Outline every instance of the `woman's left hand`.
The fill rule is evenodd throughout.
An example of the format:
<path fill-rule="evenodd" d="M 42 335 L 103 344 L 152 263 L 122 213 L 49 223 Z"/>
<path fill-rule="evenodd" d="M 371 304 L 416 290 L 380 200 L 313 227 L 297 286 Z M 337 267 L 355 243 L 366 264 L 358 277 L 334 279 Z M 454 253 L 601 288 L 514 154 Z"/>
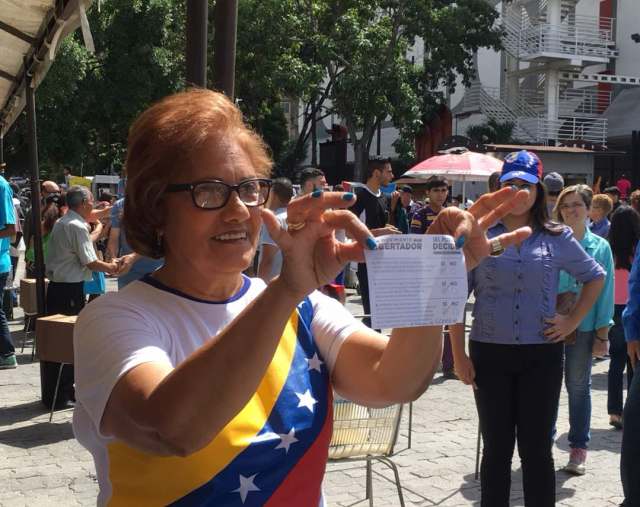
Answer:
<path fill-rule="evenodd" d="M 568 315 L 556 314 L 553 318 L 547 319 L 545 322 L 550 325 L 544 332 L 546 338 L 548 342 L 555 343 L 563 341 L 565 338 L 577 328 L 577 323 Z"/>
<path fill-rule="evenodd" d="M 508 187 L 493 193 L 482 195 L 466 212 L 456 207 L 449 207 L 442 210 L 427 231 L 428 234 L 452 235 L 456 240 L 463 237 L 464 251 L 467 270 L 473 269 L 487 256 L 491 253 L 491 244 L 486 235 L 487 230 L 499 220 L 506 215 L 520 202 L 528 198 L 528 192 L 523 190 L 517 191 Z M 523 227 L 514 231 L 503 234 L 492 239 L 500 242 L 503 248 L 519 243 L 528 237 L 532 232 L 529 227 Z"/>

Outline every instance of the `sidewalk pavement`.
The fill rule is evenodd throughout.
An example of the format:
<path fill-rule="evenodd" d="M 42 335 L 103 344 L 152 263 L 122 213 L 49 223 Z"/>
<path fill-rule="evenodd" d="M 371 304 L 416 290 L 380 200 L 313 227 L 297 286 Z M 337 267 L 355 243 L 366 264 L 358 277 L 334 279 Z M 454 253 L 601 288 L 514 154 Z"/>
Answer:
<path fill-rule="evenodd" d="M 27 506 L 62 506 L 95 505 L 97 487 L 93 462 L 90 455 L 74 439 L 71 424 L 71 410 L 55 412 L 52 424 L 48 422 L 48 413 L 40 401 L 39 367 L 37 362 L 30 363 L 31 352 L 30 343 L 20 354 L 22 318 L 11 323 L 20 365 L 16 370 L 0 371 L 0 507 Z M 479 485 L 474 479 L 476 439 L 478 423 L 471 389 L 456 380 L 445 380 L 438 374 L 429 390 L 414 404 L 412 442 L 412 449 L 407 449 L 407 413 L 406 409 L 394 460 L 399 467 L 406 505 L 453 507 L 479 505 Z M 608 360 L 594 365 L 593 388 L 592 439 L 587 474 L 582 477 L 573 477 L 559 471 L 557 475 L 557 505 L 576 507 L 600 507 L 617 505 L 622 501 L 619 468 L 621 432 L 609 428 L 606 410 Z M 328 464 L 324 486 L 328 506 L 365 505 L 365 467 L 363 461 L 344 464 Z M 373 464 L 373 503 L 378 506 L 399 506 L 391 471 L 382 464 Z M 567 433 L 568 429 L 567 398 L 563 389 L 558 422 L 558 440 L 554 448 L 557 470 L 566 463 L 568 455 Z M 513 463 L 512 486 L 512 506 L 524 506 L 519 460 L 516 453 Z M 358 313 L 357 301 L 353 297 L 349 308 Z"/>

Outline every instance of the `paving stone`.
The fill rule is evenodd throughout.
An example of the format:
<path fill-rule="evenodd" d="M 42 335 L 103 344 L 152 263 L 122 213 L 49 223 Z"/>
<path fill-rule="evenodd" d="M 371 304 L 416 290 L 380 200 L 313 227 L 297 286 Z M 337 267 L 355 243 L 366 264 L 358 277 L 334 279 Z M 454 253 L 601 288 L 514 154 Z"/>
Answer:
<path fill-rule="evenodd" d="M 49 423 L 47 410 L 39 403 L 40 388 L 38 362 L 30 363 L 31 348 L 19 355 L 20 367 L 15 370 L 0 371 L 0 486 L 0 507 L 94 505 L 98 490 L 92 458 L 74 439 L 71 428 L 72 410 L 54 412 L 53 423 Z M 474 476 L 478 423 L 471 389 L 455 380 L 444 380 L 437 374 L 431 387 L 413 406 L 412 448 L 408 449 L 408 410 L 404 411 L 396 455 L 392 458 L 398 467 L 407 505 L 454 507 L 479 505 L 480 487 Z M 621 432 L 609 428 L 606 407 L 606 376 L 609 361 L 594 363 L 592 402 L 592 439 L 587 474 L 582 477 L 571 477 L 561 472 L 557 472 L 557 504 L 570 507 L 590 507 L 617 506 L 622 500 L 619 467 Z M 323 489 L 329 506 L 369 505 L 365 499 L 365 462 L 343 463 L 329 463 Z M 373 465 L 374 505 L 383 507 L 399 505 L 392 471 L 379 462 Z M 554 448 L 556 468 L 560 469 L 568 459 L 568 413 L 566 393 L 563 388 L 558 419 L 558 440 Z M 524 506 L 519 456 L 515 453 L 513 463 L 512 488 L 512 507 Z M 23 321 L 15 320 L 10 325 L 16 336 Z M 351 305 L 353 313 L 362 313 L 359 309 Z"/>

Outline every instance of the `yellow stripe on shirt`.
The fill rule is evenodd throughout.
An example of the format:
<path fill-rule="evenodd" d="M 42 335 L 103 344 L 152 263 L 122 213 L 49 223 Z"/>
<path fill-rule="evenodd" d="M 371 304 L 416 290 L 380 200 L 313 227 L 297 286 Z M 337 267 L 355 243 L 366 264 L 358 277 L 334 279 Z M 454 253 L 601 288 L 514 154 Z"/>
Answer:
<path fill-rule="evenodd" d="M 155 456 L 135 449 L 121 442 L 115 442 L 108 445 L 109 463 L 109 476 L 112 487 L 112 494 L 108 505 L 113 507 L 124 506 L 149 506 L 166 505 L 179 499 L 209 481 L 222 470 L 245 449 L 264 426 L 286 382 L 296 350 L 298 318 L 295 310 L 286 326 L 273 358 L 256 392 L 245 406 L 205 448 L 185 458 Z"/>

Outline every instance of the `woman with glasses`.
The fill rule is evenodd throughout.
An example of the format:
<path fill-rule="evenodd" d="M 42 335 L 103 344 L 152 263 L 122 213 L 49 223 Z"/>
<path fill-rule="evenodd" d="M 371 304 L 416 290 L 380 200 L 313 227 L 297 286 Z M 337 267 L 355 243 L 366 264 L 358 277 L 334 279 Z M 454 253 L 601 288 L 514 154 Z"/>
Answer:
<path fill-rule="evenodd" d="M 640 236 L 640 215 L 630 206 L 621 206 L 612 217 L 609 235 L 609 242 L 613 256 L 615 268 L 614 299 L 614 324 L 609 333 L 609 353 L 611 358 L 608 375 L 608 391 L 607 406 L 610 424 L 617 429 L 623 429 L 623 376 L 626 366 L 627 372 L 627 388 L 631 386 L 633 370 L 629 361 L 622 319 L 622 314 L 629 300 L 629 277 Z"/>
<path fill-rule="evenodd" d="M 224 95 L 206 90 L 192 90 L 162 99 L 137 118 L 129 133 L 124 229 L 135 252 L 166 261 L 154 274 L 96 300 L 81 314 L 74 334 L 77 402 L 74 418 L 75 436 L 94 456 L 100 489 L 98 505 L 266 505 L 317 506 L 321 501 L 321 487 L 332 429 L 332 390 L 344 397 L 374 407 L 415 399 L 426 389 L 438 364 L 442 348 L 441 327 L 394 329 L 390 340 L 359 323 L 339 303 L 314 290 L 333 279 L 346 262 L 363 260 L 363 248 L 377 248 L 372 235 L 347 208 L 355 202 L 354 194 L 316 190 L 289 203 L 286 231 L 273 214 L 262 208 L 269 195 L 271 163 L 262 140 L 244 125 L 240 111 Z M 434 223 L 434 232 L 462 238 L 469 267 L 490 253 L 485 223 L 492 223 L 517 204 L 523 193 L 505 190 L 481 199 L 471 213 L 453 210 Z M 262 220 L 283 253 L 283 271 L 269 285 L 241 274 L 253 260 Z M 526 228 L 499 237 L 505 247 L 528 236 Z M 334 230 L 345 229 L 356 242 L 338 243 Z"/>
<path fill-rule="evenodd" d="M 569 417 L 570 427 L 568 437 L 571 450 L 568 464 L 563 468 L 566 472 L 576 475 L 583 475 L 586 471 L 587 450 L 590 439 L 591 399 L 591 376 L 592 356 L 600 357 L 605 355 L 607 351 L 609 329 L 614 313 L 614 274 L 612 253 L 607 241 L 589 230 L 587 223 L 593 195 L 591 189 L 586 185 L 574 185 L 564 189 L 558 199 L 554 213 L 560 222 L 564 223 L 570 227 L 574 236 L 588 255 L 594 259 L 606 272 L 603 288 L 589 311 L 579 323 L 575 338 L 565 344 L 565 380 L 569 401 Z M 560 278 L 558 292 L 580 294 L 583 289 L 582 283 L 563 271 Z"/>
<path fill-rule="evenodd" d="M 523 150 L 505 157 L 500 182 L 503 187 L 514 187 L 527 192 L 528 197 L 488 230 L 488 237 L 492 238 L 527 225 L 534 231 L 530 237 L 506 249 L 497 248 L 470 273 L 469 290 L 476 293 L 470 339 L 470 358 L 465 354 L 464 337 L 460 332 L 452 337 L 456 373 L 463 382 L 473 385 L 484 445 L 481 469 L 481 506 L 486 507 L 509 507 L 511 464 L 516 440 L 522 467 L 525 505 L 529 507 L 549 507 L 555 505 L 555 472 L 552 454 L 552 432 L 558 406 L 563 366 L 563 339 L 577 327 L 594 303 L 603 283 L 604 271 L 580 246 L 568 228 L 549 221 L 545 198 L 546 190 L 541 181 L 542 164 L 535 154 Z M 560 270 L 565 270 L 584 284 L 575 306 L 567 316 L 556 313 L 556 298 Z"/>

